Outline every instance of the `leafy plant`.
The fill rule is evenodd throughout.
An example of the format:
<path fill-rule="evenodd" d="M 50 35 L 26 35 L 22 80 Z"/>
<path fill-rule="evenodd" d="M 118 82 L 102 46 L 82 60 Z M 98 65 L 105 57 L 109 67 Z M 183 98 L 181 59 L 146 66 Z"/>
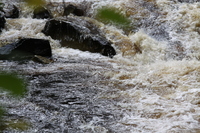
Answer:
<path fill-rule="evenodd" d="M 125 15 L 121 14 L 119 10 L 113 7 L 104 7 L 98 10 L 96 15 L 96 19 L 106 24 L 110 24 L 109 23 L 119 27 L 122 28 L 126 29 L 126 28 L 130 27 L 131 23 L 131 22 Z"/>
<path fill-rule="evenodd" d="M 11 92 L 11 95 L 16 96 L 23 96 L 25 94 L 26 90 L 26 85 L 23 83 L 25 83 L 23 79 L 22 79 L 15 75 L 17 74 L 13 73 L 1 73 L 0 76 L 0 88 L 8 91 Z"/>
<path fill-rule="evenodd" d="M 20 97 L 24 96 L 24 95 L 26 91 L 26 85 L 23 79 L 18 77 L 16 74 L 17 73 L 0 73 L 0 89 L 6 90 L 6 91 L 10 92 L 11 95 L 15 97 Z M 5 128 L 7 127 L 3 124 L 5 123 L 9 123 L 10 122 L 5 122 L 5 120 L 3 120 L 3 115 L 5 114 L 5 110 L 0 106 L 0 131 L 4 129 Z M 8 126 L 13 128 L 15 125 L 19 125 L 17 123 L 16 124 L 11 126 L 11 124 L 7 124 Z M 20 123 L 20 127 L 24 127 L 21 125 L 24 125 Z M 17 126 L 16 127 L 17 129 Z"/>

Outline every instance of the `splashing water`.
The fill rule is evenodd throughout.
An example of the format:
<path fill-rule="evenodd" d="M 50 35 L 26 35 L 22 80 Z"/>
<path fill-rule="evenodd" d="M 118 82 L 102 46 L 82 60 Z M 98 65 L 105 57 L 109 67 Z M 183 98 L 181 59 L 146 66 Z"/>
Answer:
<path fill-rule="evenodd" d="M 29 9 L 18 19 L 7 19 L 6 28 L 0 36 L 1 41 L 1 45 L 23 37 L 33 37 L 45 39 L 49 39 L 53 49 L 53 57 L 56 61 L 54 63 L 46 65 L 38 64 L 31 61 L 25 64 L 21 64 L 16 62 L 10 62 L 0 61 L 0 68 L 3 70 L 12 71 L 16 70 L 24 75 L 30 83 L 28 96 L 19 103 L 7 97 L 2 93 L 0 101 L 8 108 L 8 113 L 13 117 L 22 117 L 31 123 L 32 127 L 26 132 L 34 132 L 45 131 L 49 132 L 94 133 L 153 133 L 151 132 L 160 133 L 175 132 L 196 133 L 200 132 L 200 77 L 200 64 L 199 60 L 200 56 L 200 33 L 199 29 L 200 25 L 200 2 L 192 1 L 164 0 L 107 0 L 103 1 L 97 0 L 70 0 L 65 3 L 71 3 L 81 7 L 87 11 L 86 16 L 82 18 L 98 26 L 105 35 L 107 39 L 111 40 L 118 54 L 112 59 L 97 54 L 66 48 L 61 48 L 59 41 L 46 36 L 41 32 L 47 20 L 40 20 L 32 19 L 29 14 Z M 113 6 L 119 10 L 132 21 L 133 29 L 127 34 L 121 29 L 110 24 L 104 24 L 95 20 L 96 10 L 104 6 Z M 62 4 L 62 0 L 51 0 L 49 6 L 55 17 L 59 17 L 63 9 Z M 70 15 L 70 17 L 76 18 L 76 16 Z"/>

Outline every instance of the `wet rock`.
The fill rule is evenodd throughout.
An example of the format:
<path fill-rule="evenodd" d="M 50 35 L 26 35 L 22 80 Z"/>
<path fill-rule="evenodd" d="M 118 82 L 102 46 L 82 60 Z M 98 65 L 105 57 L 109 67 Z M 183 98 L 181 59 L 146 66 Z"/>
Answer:
<path fill-rule="evenodd" d="M 44 19 L 53 18 L 53 17 L 49 11 L 45 8 L 41 6 L 39 7 L 38 7 L 34 10 L 33 14 L 33 18 L 40 19 Z"/>
<path fill-rule="evenodd" d="M 19 11 L 18 7 L 17 7 L 14 5 L 10 5 L 7 7 L 9 7 L 5 12 L 5 17 L 8 18 L 19 18 L 20 11 Z"/>
<path fill-rule="evenodd" d="M 29 38 L 25 38 L 18 41 L 4 46 L 0 48 L 0 59 L 18 60 L 24 60 L 31 59 L 36 55 L 47 57 L 51 57 L 52 55 L 50 44 L 48 40 L 38 39 Z"/>
<path fill-rule="evenodd" d="M 80 9 L 81 8 L 77 8 L 71 13 L 77 16 L 84 16 L 85 14 L 84 10 Z"/>
<path fill-rule="evenodd" d="M 31 119 L 31 121 L 34 121 L 34 129 L 39 129 L 38 132 L 52 132 L 50 131 L 61 133 L 59 132 L 74 133 L 92 133 L 77 127 L 79 127 L 84 124 L 90 123 L 95 124 L 96 127 L 103 127 L 109 130 L 109 128 L 115 121 L 119 120 L 118 117 L 121 116 L 121 111 L 117 112 L 114 107 L 115 102 L 98 97 L 102 90 L 99 89 L 98 83 L 99 79 L 95 77 L 91 74 L 85 72 L 85 68 L 82 70 L 73 69 L 69 70 L 60 71 L 49 73 L 39 73 L 27 75 L 27 80 L 30 80 L 30 85 L 31 87 L 29 92 L 30 94 L 26 100 L 32 103 L 32 105 L 36 105 L 37 109 L 33 111 L 26 113 L 23 112 L 23 116 L 25 116 Z M 101 120 L 94 123 L 94 118 L 95 119 Z M 82 84 L 86 82 L 89 82 L 89 84 Z M 30 111 L 28 108 L 24 111 Z M 102 130 L 97 133 L 103 132 Z M 116 131 L 111 131 L 113 133 Z M 92 61 L 92 65 L 94 65 Z"/>
<path fill-rule="evenodd" d="M 49 123 L 47 124 L 42 128 L 47 129 L 55 129 L 53 125 Z"/>
<path fill-rule="evenodd" d="M 64 7 L 64 11 L 63 16 L 67 16 L 71 13 L 77 16 L 84 16 L 84 11 L 81 9 L 71 4 L 70 4 L 66 7 Z"/>
<path fill-rule="evenodd" d="M 187 52 L 183 45 L 180 41 L 172 41 L 174 42 L 170 42 L 168 45 L 167 53 L 166 54 L 166 58 L 169 59 L 177 60 L 181 60 L 185 58 L 189 58 L 187 56 Z"/>
<path fill-rule="evenodd" d="M 79 49 L 83 51 L 89 51 L 95 53 L 99 53 L 105 56 L 108 56 L 112 58 L 116 53 L 115 49 L 111 46 L 111 42 L 108 41 L 101 33 L 98 28 L 84 20 L 74 19 L 65 21 L 61 21 L 53 19 L 47 22 L 43 31 L 42 31 L 45 35 L 50 36 L 54 39 L 57 39 L 61 41 L 61 45 L 64 46 L 76 49 Z"/>
<path fill-rule="evenodd" d="M 178 2 L 185 3 L 190 3 L 199 2 L 199 0 L 178 0 Z"/>
<path fill-rule="evenodd" d="M 0 32 L 2 32 L 2 30 L 5 26 L 6 21 L 4 16 L 2 15 L 0 15 Z"/>
<path fill-rule="evenodd" d="M 0 3 L 0 12 L 5 12 L 3 11 L 4 3 Z"/>
<path fill-rule="evenodd" d="M 64 9 L 63 16 L 67 16 L 75 10 L 77 8 L 73 5 L 69 4 L 66 8 L 65 6 Z"/>
<path fill-rule="evenodd" d="M 51 58 L 43 57 L 44 56 L 35 55 L 32 60 L 39 63 L 48 64 L 54 62 Z"/>

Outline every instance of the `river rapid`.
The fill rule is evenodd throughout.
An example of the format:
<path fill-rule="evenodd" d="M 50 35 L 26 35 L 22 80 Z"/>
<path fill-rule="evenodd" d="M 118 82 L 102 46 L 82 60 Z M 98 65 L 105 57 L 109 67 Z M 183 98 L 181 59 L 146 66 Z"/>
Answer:
<path fill-rule="evenodd" d="M 47 20 L 39 20 L 31 18 L 31 10 L 18 2 L 12 2 L 18 5 L 22 11 L 19 19 L 7 19 L 6 27 L 0 35 L 1 44 L 11 42 L 19 38 L 28 37 L 46 39 L 50 40 L 52 48 L 54 62 L 49 64 L 42 64 L 30 61 L 24 63 L 12 61 L 0 61 L 0 69 L 4 71 L 16 71 L 26 79 L 28 84 L 28 94 L 22 100 L 17 100 L 9 97 L 5 92 L 1 92 L 0 97 L 0 101 L 7 109 L 7 118 L 16 122 L 20 119 L 27 122 L 31 125 L 26 131 L 22 131 L 15 129 L 7 129 L 3 132 L 52 133 L 200 133 L 200 2 L 192 0 L 105 0 L 66 0 L 66 4 L 70 3 L 81 6 L 87 11 L 86 16 L 81 18 L 87 19 L 98 25 L 101 30 L 105 35 L 107 39 L 113 42 L 112 46 L 116 49 L 117 53 L 113 58 L 106 57 L 96 53 L 91 53 L 64 47 L 60 47 L 59 41 L 44 35 L 41 31 L 44 27 Z M 113 6 L 117 8 L 132 21 L 133 28 L 126 32 L 121 29 L 111 24 L 104 24 L 95 20 L 95 14 L 97 9 L 105 6 Z M 63 10 L 62 1 L 56 0 L 47 1 L 55 17 L 59 17 Z M 70 15 L 70 17 L 79 18 L 76 16 Z"/>

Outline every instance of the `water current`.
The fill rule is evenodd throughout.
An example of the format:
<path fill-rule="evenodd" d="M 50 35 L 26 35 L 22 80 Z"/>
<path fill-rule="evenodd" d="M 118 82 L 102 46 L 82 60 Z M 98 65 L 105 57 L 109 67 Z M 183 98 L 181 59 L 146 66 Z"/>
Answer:
<path fill-rule="evenodd" d="M 1 43 L 11 42 L 19 38 L 28 37 L 46 39 L 50 40 L 52 48 L 54 62 L 49 64 L 42 64 L 30 61 L 24 63 L 12 61 L 0 61 L 0 69 L 4 71 L 15 71 L 24 76 L 28 83 L 28 94 L 22 100 L 16 100 L 10 97 L 3 92 L 0 95 L 0 102 L 6 107 L 8 118 L 16 122 L 20 119 L 30 123 L 31 127 L 26 131 L 22 131 L 15 129 L 7 129 L 3 132 L 52 133 L 200 133 L 200 23 L 200 2 L 197 0 L 83 0 L 66 0 L 66 4 L 70 3 L 82 7 L 86 12 L 86 16 L 81 18 L 92 20 L 101 30 L 105 35 L 107 39 L 113 42 L 112 46 L 116 49 L 117 53 L 113 58 L 106 57 L 96 53 L 91 53 L 64 47 L 60 47 L 59 41 L 44 35 L 41 31 L 44 27 L 47 20 L 39 20 L 31 18 L 31 10 L 26 6 L 15 1 L 13 3 L 20 7 L 21 14 L 19 19 L 7 19 L 6 27 L 0 35 Z M 95 14 L 97 9 L 104 6 L 110 6 L 115 7 L 131 20 L 133 27 L 128 33 L 118 27 L 111 24 L 104 24 L 95 20 Z M 48 0 L 49 6 L 55 17 L 59 17 L 63 10 L 62 0 Z M 77 17 L 72 15 L 70 17 Z"/>

